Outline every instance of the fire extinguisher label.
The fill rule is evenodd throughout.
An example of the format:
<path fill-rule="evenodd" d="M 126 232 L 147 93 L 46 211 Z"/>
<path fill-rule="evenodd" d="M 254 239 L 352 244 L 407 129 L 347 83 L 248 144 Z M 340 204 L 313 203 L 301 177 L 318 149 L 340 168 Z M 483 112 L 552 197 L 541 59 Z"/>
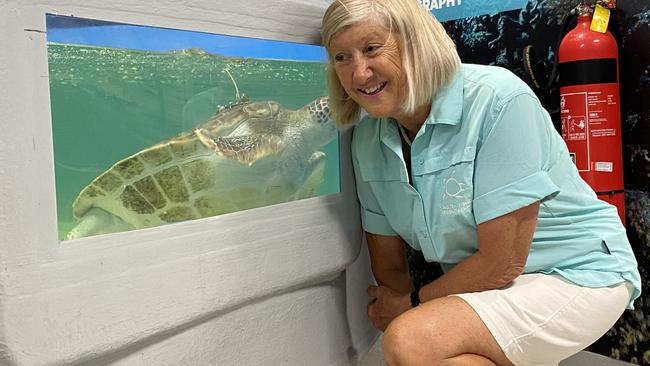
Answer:
<path fill-rule="evenodd" d="M 565 141 L 570 142 L 570 152 L 572 153 L 574 161 L 579 171 L 589 170 L 589 141 L 587 138 L 589 127 L 587 120 L 587 92 L 581 92 L 579 93 L 567 93 L 561 95 L 561 110 L 562 136 Z"/>
<path fill-rule="evenodd" d="M 605 172 L 612 172 L 613 170 L 613 163 L 611 162 L 595 162 L 595 169 L 596 171 Z"/>
<path fill-rule="evenodd" d="M 562 130 L 562 136 L 566 143 L 570 153 L 574 154 L 573 159 L 583 178 L 594 181 L 594 189 L 598 191 L 610 190 L 614 187 L 622 186 L 622 176 L 615 174 L 622 170 L 621 148 L 619 102 L 618 89 L 616 84 L 591 84 L 587 85 L 566 86 L 560 88 L 560 98 Z M 595 179 L 597 174 L 600 179 Z"/>

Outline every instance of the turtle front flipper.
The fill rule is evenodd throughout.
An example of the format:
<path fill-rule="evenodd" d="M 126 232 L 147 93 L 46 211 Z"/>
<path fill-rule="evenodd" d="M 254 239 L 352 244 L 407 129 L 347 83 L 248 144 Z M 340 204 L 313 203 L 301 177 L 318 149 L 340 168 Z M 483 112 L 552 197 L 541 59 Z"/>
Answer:
<path fill-rule="evenodd" d="M 275 155 L 284 148 L 284 143 L 279 136 L 264 134 L 226 137 L 211 137 L 208 131 L 202 128 L 195 130 L 196 135 L 203 144 L 212 150 L 221 157 L 241 162 L 251 166 L 258 160 L 265 157 Z"/>
<path fill-rule="evenodd" d="M 65 239 L 66 240 L 76 239 L 89 236 L 125 231 L 134 229 L 134 227 L 124 221 L 120 218 L 102 209 L 95 207 L 93 207 L 85 213 L 76 226 L 71 231 L 66 234 Z"/>
<path fill-rule="evenodd" d="M 326 154 L 320 151 L 316 151 L 311 156 L 306 167 L 302 186 L 299 189 L 296 195 L 296 199 L 300 199 L 312 197 L 316 195 L 321 185 L 324 181 L 325 176 Z"/>

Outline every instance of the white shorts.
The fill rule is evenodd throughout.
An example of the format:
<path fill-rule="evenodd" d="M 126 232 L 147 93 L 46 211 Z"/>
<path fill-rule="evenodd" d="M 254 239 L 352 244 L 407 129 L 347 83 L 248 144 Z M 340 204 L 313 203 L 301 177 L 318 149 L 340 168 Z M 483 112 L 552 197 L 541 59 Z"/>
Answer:
<path fill-rule="evenodd" d="M 582 350 L 594 342 L 609 330 L 621 315 L 629 303 L 631 294 L 631 285 L 624 283 L 608 287 L 598 288 L 581 287 L 555 275 L 535 274 L 526 274 L 520 276 L 509 285 L 501 289 L 482 292 L 457 294 L 474 309 L 486 325 L 509 360 L 516 365 L 551 365 L 556 366 L 562 360 Z"/>

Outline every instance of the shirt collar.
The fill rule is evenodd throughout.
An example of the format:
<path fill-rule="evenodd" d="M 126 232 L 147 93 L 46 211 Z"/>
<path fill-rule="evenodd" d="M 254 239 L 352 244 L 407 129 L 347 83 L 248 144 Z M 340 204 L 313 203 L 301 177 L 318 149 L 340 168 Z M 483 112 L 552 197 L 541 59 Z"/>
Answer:
<path fill-rule="evenodd" d="M 428 124 L 432 125 L 439 124 L 455 125 L 459 124 L 462 116 L 463 96 L 463 75 L 462 66 L 456 72 L 448 84 L 439 90 L 434 100 L 429 114 L 424 124 Z M 391 118 L 380 118 L 380 140 L 398 155 L 401 156 L 401 143 L 396 123 L 393 123 Z"/>
<path fill-rule="evenodd" d="M 430 113 L 425 122 L 425 124 L 441 124 L 456 125 L 460 122 L 462 114 L 463 98 L 463 77 L 462 66 L 461 66 L 448 84 L 439 90 L 433 101 Z"/>

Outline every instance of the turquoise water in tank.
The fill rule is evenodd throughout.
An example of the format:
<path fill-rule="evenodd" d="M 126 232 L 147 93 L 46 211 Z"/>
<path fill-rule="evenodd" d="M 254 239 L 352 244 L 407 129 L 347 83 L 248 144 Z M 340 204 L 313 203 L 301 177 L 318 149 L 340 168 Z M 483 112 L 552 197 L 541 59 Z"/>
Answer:
<path fill-rule="evenodd" d="M 326 94 L 325 63 L 317 62 L 226 57 L 196 49 L 162 52 L 66 44 L 50 42 L 48 46 L 50 89 L 56 184 L 56 194 L 59 235 L 61 241 L 77 221 L 73 216 L 72 205 L 79 192 L 95 178 L 119 161 L 141 150 L 193 128 L 213 115 L 221 108 L 237 101 L 237 93 L 244 94 L 253 101 L 274 100 L 289 109 L 297 109 Z M 325 180 L 315 195 L 325 195 L 340 192 L 338 138 L 320 149 L 326 154 Z"/>

